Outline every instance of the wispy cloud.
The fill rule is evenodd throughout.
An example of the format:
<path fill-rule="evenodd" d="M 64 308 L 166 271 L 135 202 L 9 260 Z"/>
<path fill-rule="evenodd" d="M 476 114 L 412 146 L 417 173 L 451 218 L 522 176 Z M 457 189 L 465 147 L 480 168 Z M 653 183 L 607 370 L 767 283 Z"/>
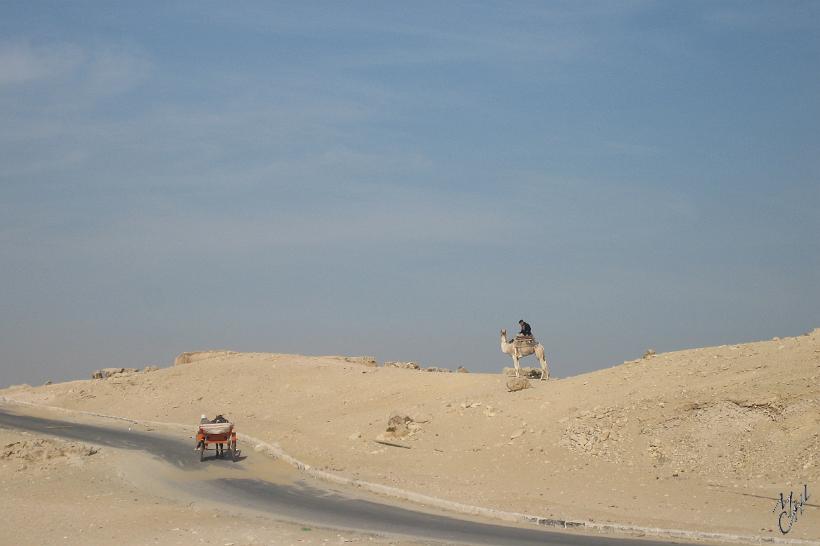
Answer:
<path fill-rule="evenodd" d="M 145 79 L 154 63 L 139 49 L 122 47 L 112 44 L 80 45 L 76 43 L 50 43 L 34 44 L 30 42 L 0 42 L 0 97 L 4 93 L 14 93 L 16 98 L 24 98 L 16 91 L 16 86 L 26 85 L 29 90 L 39 91 L 34 100 L 44 96 L 53 100 L 58 99 L 63 109 L 73 105 L 89 107 L 93 104 L 95 99 L 115 95 L 126 91 Z"/>
<path fill-rule="evenodd" d="M 6 43 L 0 45 L 0 86 L 5 86 L 26 83 L 58 77 L 72 71 L 82 64 L 85 56 L 82 50 L 76 46 L 68 44 L 57 46 L 34 47 L 29 43 Z"/>

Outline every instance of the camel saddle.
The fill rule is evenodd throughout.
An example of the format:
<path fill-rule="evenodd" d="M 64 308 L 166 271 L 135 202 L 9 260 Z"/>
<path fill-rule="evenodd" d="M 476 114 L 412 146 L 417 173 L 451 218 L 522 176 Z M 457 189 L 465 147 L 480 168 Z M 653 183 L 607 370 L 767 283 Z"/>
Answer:
<path fill-rule="evenodd" d="M 529 347 L 535 347 L 538 343 L 533 336 L 527 336 L 518 334 L 513 342 L 515 346 L 520 348 Z"/>

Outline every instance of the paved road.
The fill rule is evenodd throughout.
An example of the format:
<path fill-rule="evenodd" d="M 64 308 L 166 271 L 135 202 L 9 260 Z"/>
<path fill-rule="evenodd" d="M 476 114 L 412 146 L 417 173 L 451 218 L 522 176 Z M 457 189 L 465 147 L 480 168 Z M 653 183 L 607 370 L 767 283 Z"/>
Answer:
<path fill-rule="evenodd" d="M 549 545 L 588 545 L 623 546 L 634 544 L 635 540 L 594 537 L 484 523 L 422 512 L 345 495 L 314 483 L 281 484 L 253 478 L 224 478 L 180 481 L 179 486 L 188 492 L 218 502 L 267 512 L 279 518 L 329 527 L 405 535 L 422 540 L 429 539 L 453 543 L 488 544 L 511 546 Z M 144 451 L 175 466 L 180 473 L 203 468 L 192 449 L 192 441 L 187 438 L 174 438 L 158 434 L 41 418 L 15 413 L 0 408 L 0 426 L 37 432 L 109 447 Z M 646 546 L 674 544 L 670 542 L 639 541 Z M 217 461 L 225 465 L 243 465 L 243 462 Z"/>

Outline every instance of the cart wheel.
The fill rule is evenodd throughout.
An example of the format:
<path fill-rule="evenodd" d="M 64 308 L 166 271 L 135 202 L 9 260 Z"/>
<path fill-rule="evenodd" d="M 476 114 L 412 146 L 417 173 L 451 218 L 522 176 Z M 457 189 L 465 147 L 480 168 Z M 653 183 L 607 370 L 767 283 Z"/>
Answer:
<path fill-rule="evenodd" d="M 205 455 L 206 446 L 204 441 L 203 441 L 201 446 L 200 447 L 200 462 L 204 461 Z"/>

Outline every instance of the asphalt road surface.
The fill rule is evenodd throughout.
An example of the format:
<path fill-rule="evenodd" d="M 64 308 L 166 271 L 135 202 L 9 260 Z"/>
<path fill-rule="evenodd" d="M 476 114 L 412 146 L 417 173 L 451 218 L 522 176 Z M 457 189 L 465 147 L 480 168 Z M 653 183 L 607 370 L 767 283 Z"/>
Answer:
<path fill-rule="evenodd" d="M 649 546 L 681 543 L 590 536 L 480 522 L 400 507 L 335 491 L 311 480 L 301 480 L 297 483 L 281 484 L 249 475 L 248 477 L 205 479 L 181 479 L 176 485 L 199 498 L 267 513 L 281 519 L 335 528 L 402 535 L 416 539 L 441 541 L 449 543 L 486 544 L 513 546 L 548 545 L 591 545 L 624 546 L 637 543 Z M 16 413 L 0 408 L 0 426 L 50 435 L 108 447 L 143 451 L 172 465 L 174 473 L 189 474 L 191 470 L 202 470 L 204 464 L 237 465 L 241 470 L 242 460 L 235 463 L 225 460 L 200 462 L 197 454 L 193 452 L 193 441 L 188 438 L 178 438 L 155 433 L 41 418 Z M 250 457 L 265 457 L 254 453 Z"/>

